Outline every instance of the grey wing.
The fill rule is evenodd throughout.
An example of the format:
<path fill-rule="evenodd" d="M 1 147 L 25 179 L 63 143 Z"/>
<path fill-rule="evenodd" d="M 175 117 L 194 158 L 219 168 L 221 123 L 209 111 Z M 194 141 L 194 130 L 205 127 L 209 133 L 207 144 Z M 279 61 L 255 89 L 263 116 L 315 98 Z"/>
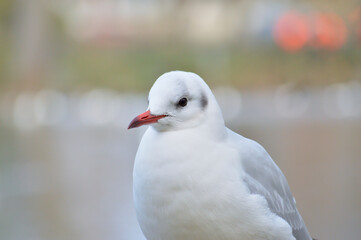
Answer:
<path fill-rule="evenodd" d="M 241 152 L 242 159 L 242 163 L 245 173 L 243 180 L 247 185 L 251 193 L 264 196 L 268 203 L 270 210 L 288 222 L 292 228 L 294 237 L 298 240 L 311 240 L 311 238 L 304 223 L 302 218 L 297 209 L 295 200 L 293 197 L 286 179 L 281 171 L 263 147 L 254 141 L 239 136 L 242 140 L 241 146 L 238 146 Z M 247 149 L 247 151 L 241 150 L 243 149 Z"/>

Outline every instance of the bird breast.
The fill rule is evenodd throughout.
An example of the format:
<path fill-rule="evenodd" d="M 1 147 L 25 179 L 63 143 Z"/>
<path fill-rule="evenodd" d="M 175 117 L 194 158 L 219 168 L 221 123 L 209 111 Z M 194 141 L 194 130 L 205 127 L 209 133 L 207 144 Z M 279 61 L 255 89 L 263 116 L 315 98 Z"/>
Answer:
<path fill-rule="evenodd" d="M 249 239 L 263 239 L 255 237 L 255 229 L 262 229 L 265 225 L 259 216 L 264 216 L 259 206 L 265 205 L 264 200 L 249 194 L 247 189 L 241 180 L 241 169 L 238 152 L 224 144 L 178 133 L 164 133 L 160 134 L 150 128 L 144 136 L 139 147 L 135 161 L 133 186 L 135 206 L 139 223 L 148 240 L 178 240 L 182 239 L 195 240 L 230 239 Z M 166 150 L 163 146 L 168 146 Z"/>

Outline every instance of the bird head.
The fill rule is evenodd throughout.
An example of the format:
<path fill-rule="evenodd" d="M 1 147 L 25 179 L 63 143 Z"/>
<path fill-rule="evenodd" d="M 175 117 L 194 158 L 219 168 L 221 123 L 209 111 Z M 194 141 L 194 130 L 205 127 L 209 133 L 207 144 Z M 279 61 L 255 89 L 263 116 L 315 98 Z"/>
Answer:
<path fill-rule="evenodd" d="M 149 103 L 147 111 L 134 118 L 129 125 L 128 129 L 150 124 L 157 130 L 162 131 L 176 130 L 190 128 L 204 124 L 206 122 L 210 122 L 210 118 L 217 119 L 223 121 L 218 105 L 208 85 L 195 73 L 179 71 L 173 71 L 164 74 L 158 78 L 150 90 L 148 99 Z"/>

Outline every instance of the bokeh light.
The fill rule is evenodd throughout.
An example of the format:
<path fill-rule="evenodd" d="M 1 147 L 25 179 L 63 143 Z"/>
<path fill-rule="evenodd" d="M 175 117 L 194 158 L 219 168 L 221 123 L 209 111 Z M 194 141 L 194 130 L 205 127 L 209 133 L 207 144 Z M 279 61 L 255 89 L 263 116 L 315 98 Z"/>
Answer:
<path fill-rule="evenodd" d="M 348 31 L 345 23 L 342 18 L 335 14 L 327 13 L 316 13 L 312 15 L 313 36 L 312 45 L 317 48 L 329 50 L 336 50 L 342 47 L 346 43 L 348 35 Z"/>
<path fill-rule="evenodd" d="M 290 52 L 294 52 L 299 50 L 303 48 L 307 43 L 310 37 L 310 25 L 307 16 L 297 12 L 291 11 L 284 14 L 280 16 L 275 25 L 274 30 L 274 37 L 277 44 L 285 50 Z"/>

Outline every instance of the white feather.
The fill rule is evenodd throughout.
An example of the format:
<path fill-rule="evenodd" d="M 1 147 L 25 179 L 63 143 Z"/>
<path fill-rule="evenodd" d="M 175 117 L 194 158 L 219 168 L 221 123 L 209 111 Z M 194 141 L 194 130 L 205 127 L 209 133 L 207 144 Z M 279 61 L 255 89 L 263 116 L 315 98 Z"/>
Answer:
<path fill-rule="evenodd" d="M 296 239 L 292 234 L 292 225 L 301 224 L 293 219 L 282 218 L 282 214 L 277 214 L 284 210 L 297 212 L 293 200 L 289 203 L 288 196 L 292 196 L 281 172 L 277 167 L 267 169 L 274 172 L 276 179 L 280 177 L 286 186 L 280 187 L 287 192 L 285 196 L 277 189 L 267 189 L 257 177 L 261 172 L 246 172 L 256 166 L 249 163 L 254 157 L 254 161 L 267 162 L 275 165 L 264 149 L 257 144 L 238 135 L 225 127 L 221 112 L 214 96 L 209 88 L 201 78 L 196 74 L 177 71 L 164 74 L 156 81 L 149 94 L 149 110 L 153 115 L 169 115 L 148 128 L 141 141 L 136 157 L 134 169 L 134 198 L 138 220 L 147 240 L 245 240 L 250 239 L 289 240 Z M 176 107 L 177 101 L 182 97 L 188 98 L 188 105 L 182 108 Z M 274 210 L 270 205 L 270 198 L 273 204 Z M 311 239 L 307 237 L 298 239 Z"/>

